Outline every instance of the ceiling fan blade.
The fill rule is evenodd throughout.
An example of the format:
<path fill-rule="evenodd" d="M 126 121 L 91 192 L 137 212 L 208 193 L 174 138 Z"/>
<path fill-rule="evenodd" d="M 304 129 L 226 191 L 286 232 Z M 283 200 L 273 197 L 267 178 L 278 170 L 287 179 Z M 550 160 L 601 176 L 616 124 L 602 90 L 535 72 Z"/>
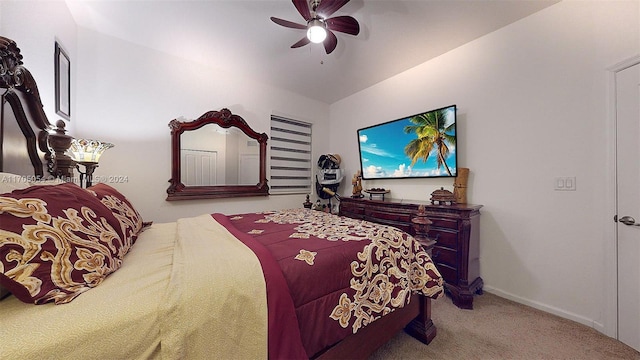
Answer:
<path fill-rule="evenodd" d="M 290 28 L 301 29 L 307 29 L 307 26 L 302 24 L 298 24 L 287 20 L 271 17 L 270 19 L 275 23 L 282 26 Z"/>
<path fill-rule="evenodd" d="M 323 43 L 327 54 L 329 54 L 334 51 L 337 45 L 337 38 L 335 34 L 331 31 L 327 29 L 327 36 Z"/>
<path fill-rule="evenodd" d="M 331 15 L 351 0 L 323 0 L 320 4 L 316 10 L 317 14 L 318 14 L 325 18 Z"/>
<path fill-rule="evenodd" d="M 339 16 L 331 18 L 325 20 L 328 29 L 353 35 L 358 35 L 360 30 L 359 24 L 357 20 L 350 16 Z"/>
<path fill-rule="evenodd" d="M 296 48 L 301 47 L 310 43 L 310 41 L 306 36 L 299 41 L 292 45 L 291 48 Z"/>
<path fill-rule="evenodd" d="M 293 3 L 296 8 L 303 18 L 307 21 L 308 21 L 312 18 L 310 13 L 308 0 L 292 0 Z"/>

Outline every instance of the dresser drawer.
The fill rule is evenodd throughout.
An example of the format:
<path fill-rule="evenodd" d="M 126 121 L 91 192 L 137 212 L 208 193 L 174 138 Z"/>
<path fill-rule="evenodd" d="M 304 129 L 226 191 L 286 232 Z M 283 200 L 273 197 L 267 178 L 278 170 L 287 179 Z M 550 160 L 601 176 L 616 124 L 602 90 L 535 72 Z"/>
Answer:
<path fill-rule="evenodd" d="M 387 219 L 379 218 L 373 218 L 367 215 L 368 216 L 364 217 L 365 220 L 380 224 L 387 225 L 394 227 L 411 234 L 412 230 L 412 227 L 406 223 Z"/>
<path fill-rule="evenodd" d="M 431 227 L 438 227 L 447 229 L 458 230 L 458 221 L 456 220 L 447 219 L 441 218 L 437 218 L 429 216 L 428 218 L 432 221 Z"/>
<path fill-rule="evenodd" d="M 431 228 L 428 233 L 429 238 L 435 240 L 439 246 L 444 246 L 448 247 L 452 249 L 458 249 L 458 233 L 454 232 L 436 229 Z"/>
<path fill-rule="evenodd" d="M 436 267 L 442 276 L 445 282 L 451 285 L 457 285 L 458 281 L 457 273 L 457 269 L 444 264 L 437 264 L 436 262 Z"/>
<path fill-rule="evenodd" d="M 341 204 L 339 209 L 340 209 L 339 213 L 341 216 L 345 216 L 356 219 L 362 219 L 364 218 L 364 214 L 365 212 L 364 207 L 356 206 L 350 206 L 350 204 Z"/>
<path fill-rule="evenodd" d="M 345 216 L 354 219 L 360 219 L 358 220 L 364 219 L 364 211 L 350 211 L 353 210 L 359 210 L 357 209 L 342 209 L 341 207 L 340 212 L 340 216 Z"/>
<path fill-rule="evenodd" d="M 435 263 L 439 263 L 448 265 L 453 268 L 457 268 L 458 261 L 457 260 L 457 251 L 444 247 L 439 246 L 435 245 L 432 251 L 432 259 Z"/>
<path fill-rule="evenodd" d="M 411 214 L 407 213 L 390 212 L 381 210 L 367 208 L 365 211 L 366 216 L 375 219 L 385 220 L 389 221 L 398 222 L 411 223 Z"/>

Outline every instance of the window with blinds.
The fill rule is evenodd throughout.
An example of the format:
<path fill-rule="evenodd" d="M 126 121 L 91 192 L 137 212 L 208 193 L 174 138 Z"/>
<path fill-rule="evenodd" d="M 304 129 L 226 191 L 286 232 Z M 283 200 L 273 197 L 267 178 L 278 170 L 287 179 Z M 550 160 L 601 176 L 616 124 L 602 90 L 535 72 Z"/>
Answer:
<path fill-rule="evenodd" d="M 270 146 L 270 178 L 269 185 L 271 194 L 280 194 L 311 193 L 312 180 L 311 153 L 311 124 L 299 121 L 276 116 L 271 116 L 271 135 L 269 140 Z"/>

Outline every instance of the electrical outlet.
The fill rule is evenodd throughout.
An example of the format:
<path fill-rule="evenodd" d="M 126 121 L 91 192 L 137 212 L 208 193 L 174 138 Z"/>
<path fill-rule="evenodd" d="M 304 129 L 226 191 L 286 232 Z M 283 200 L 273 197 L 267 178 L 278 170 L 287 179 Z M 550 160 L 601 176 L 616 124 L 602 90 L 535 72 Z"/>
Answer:
<path fill-rule="evenodd" d="M 559 191 L 576 191 L 576 177 L 574 176 L 572 177 L 556 177 L 554 180 L 554 190 Z"/>

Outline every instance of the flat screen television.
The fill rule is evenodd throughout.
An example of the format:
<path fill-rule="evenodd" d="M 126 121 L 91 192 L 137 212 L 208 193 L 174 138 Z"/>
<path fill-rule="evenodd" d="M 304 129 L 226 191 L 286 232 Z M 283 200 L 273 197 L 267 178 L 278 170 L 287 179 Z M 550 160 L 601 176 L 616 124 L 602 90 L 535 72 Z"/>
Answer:
<path fill-rule="evenodd" d="M 457 173 L 456 128 L 456 105 L 452 105 L 357 130 L 362 178 L 370 180 L 379 179 L 421 178 L 442 177 L 455 177 Z"/>

